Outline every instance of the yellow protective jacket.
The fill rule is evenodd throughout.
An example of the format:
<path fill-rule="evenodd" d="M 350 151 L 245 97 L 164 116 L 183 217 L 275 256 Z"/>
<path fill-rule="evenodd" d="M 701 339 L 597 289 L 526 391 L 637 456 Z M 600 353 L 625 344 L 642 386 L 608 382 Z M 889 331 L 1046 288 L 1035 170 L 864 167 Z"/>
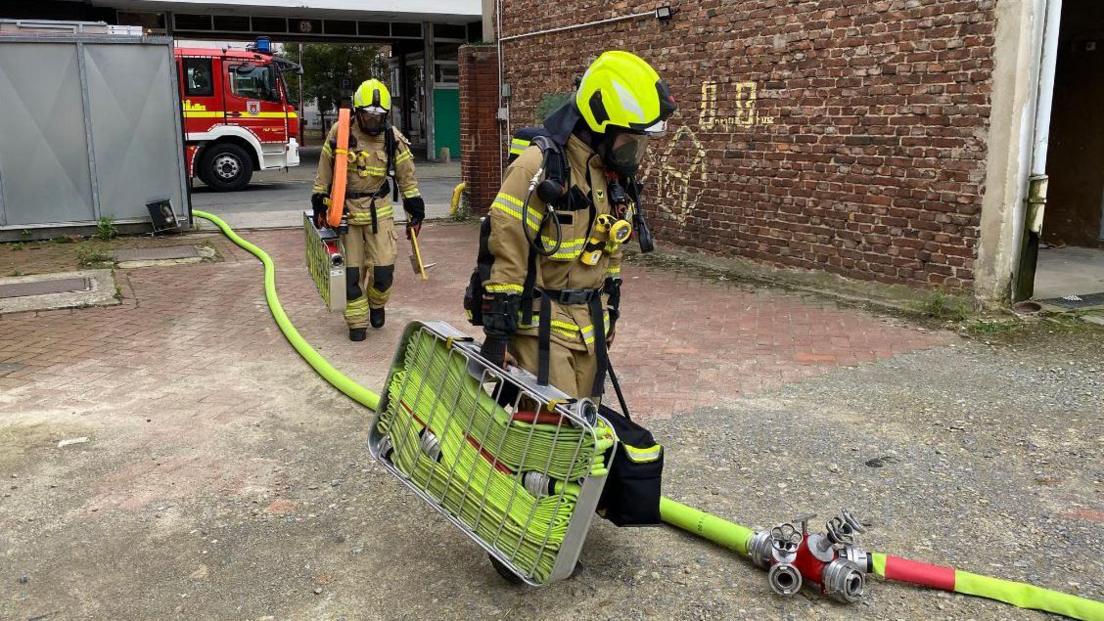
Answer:
<path fill-rule="evenodd" d="M 506 169 L 503 183 L 490 208 L 491 230 L 487 249 L 495 256 L 490 276 L 483 285 L 488 292 L 521 294 L 528 270 L 529 243 L 522 228 L 522 209 L 532 178 L 543 162 L 540 147 L 530 146 Z M 591 226 L 591 209 L 584 208 L 576 211 L 558 211 L 562 240 L 559 250 L 551 256 L 538 256 L 536 282 L 537 288 L 553 290 L 574 289 L 601 289 L 607 276 L 620 277 L 622 250 L 619 245 L 608 243 L 608 235 L 592 232 L 591 237 L 605 243 L 605 250 L 595 266 L 579 261 L 587 241 L 586 235 Z M 577 137 L 572 135 L 564 148 L 571 171 L 571 183 L 590 196 L 594 205 L 594 215 L 611 213 L 607 192 L 606 173 L 599 156 Z M 553 301 L 551 339 L 568 348 L 594 353 L 595 335 L 587 305 L 562 305 Z M 534 192 L 529 201 L 527 226 L 531 237 L 535 234 L 547 207 Z M 555 245 L 555 225 L 549 220 L 539 232 L 547 249 Z M 537 314 L 538 302 L 534 302 L 533 322 L 520 326 L 519 334 L 537 335 Z"/>
<path fill-rule="evenodd" d="M 349 223 L 359 225 L 372 224 L 371 212 L 372 196 L 350 198 L 350 194 L 373 194 L 379 191 L 387 178 L 387 157 L 384 134 L 371 136 L 361 131 L 356 122 L 352 120 L 350 130 L 346 195 L 345 204 L 349 214 Z M 400 194 L 404 199 L 420 196 L 412 154 L 409 148 L 409 141 L 396 129 L 392 129 L 395 140 L 394 166 Z M 336 122 L 328 134 L 322 150 L 312 192 L 330 194 L 333 179 L 334 153 L 336 147 L 337 125 Z M 376 213 L 377 219 L 394 217 L 390 193 L 384 196 L 375 198 Z"/>

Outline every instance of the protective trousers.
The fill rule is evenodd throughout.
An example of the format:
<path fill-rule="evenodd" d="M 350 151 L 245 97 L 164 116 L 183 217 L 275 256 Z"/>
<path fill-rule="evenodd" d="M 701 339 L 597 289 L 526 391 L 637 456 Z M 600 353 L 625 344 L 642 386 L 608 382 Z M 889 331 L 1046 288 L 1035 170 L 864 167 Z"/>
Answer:
<path fill-rule="evenodd" d="M 549 383 L 573 398 L 591 397 L 598 366 L 597 356 L 582 349 L 571 349 L 554 340 L 550 342 L 549 359 Z M 539 337 L 517 334 L 511 340 L 509 350 L 516 359 L 519 366 L 535 373 L 539 365 Z"/>
<path fill-rule="evenodd" d="M 394 266 L 397 251 L 393 217 L 379 217 L 376 224 L 377 232 L 373 232 L 373 224 L 349 224 L 347 233 L 342 236 L 346 262 L 346 305 L 344 316 L 349 329 L 368 327 L 369 308 L 383 308 L 389 299 L 393 282 Z"/>

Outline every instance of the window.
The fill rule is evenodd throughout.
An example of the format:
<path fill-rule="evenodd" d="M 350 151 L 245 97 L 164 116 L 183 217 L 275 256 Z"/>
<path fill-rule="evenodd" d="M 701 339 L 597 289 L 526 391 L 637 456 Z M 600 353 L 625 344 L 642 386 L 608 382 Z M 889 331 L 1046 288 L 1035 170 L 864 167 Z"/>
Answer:
<path fill-rule="evenodd" d="M 256 66 L 248 64 L 231 67 L 230 72 L 231 89 L 233 93 L 241 97 L 251 99 L 258 99 L 270 101 L 281 101 L 277 87 L 275 73 L 270 66 Z"/>
<path fill-rule="evenodd" d="M 397 38 L 422 38 L 422 25 L 419 23 L 406 23 L 396 22 L 391 24 L 391 36 Z"/>
<path fill-rule="evenodd" d="M 251 28 L 250 23 L 250 18 L 242 16 L 213 16 L 213 24 L 214 30 L 232 32 L 250 32 Z"/>
<path fill-rule="evenodd" d="M 186 96 L 213 96 L 212 66 L 210 59 L 200 58 L 184 58 L 183 63 L 186 85 L 185 92 Z"/>
<path fill-rule="evenodd" d="M 452 61 L 454 62 L 458 60 L 458 49 L 461 44 L 455 43 L 447 43 L 435 42 L 433 51 L 434 53 L 434 59 L 438 61 Z"/>
<path fill-rule="evenodd" d="M 435 64 L 435 82 L 438 84 L 459 84 L 458 64 L 454 62 L 439 62 Z"/>
<path fill-rule="evenodd" d="M 466 40 L 467 34 L 465 25 L 435 24 L 433 33 L 435 39 L 445 39 Z"/>

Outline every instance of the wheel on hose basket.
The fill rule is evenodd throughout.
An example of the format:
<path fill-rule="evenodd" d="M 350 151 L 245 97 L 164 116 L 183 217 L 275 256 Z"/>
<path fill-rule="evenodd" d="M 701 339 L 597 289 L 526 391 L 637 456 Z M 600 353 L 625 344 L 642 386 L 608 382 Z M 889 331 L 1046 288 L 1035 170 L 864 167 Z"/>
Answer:
<path fill-rule="evenodd" d="M 511 584 L 516 585 L 523 585 L 526 583 L 504 564 L 492 555 L 488 554 L 488 557 L 492 565 L 498 574 L 505 580 Z"/>
<path fill-rule="evenodd" d="M 198 175 L 202 181 L 213 189 L 219 191 L 235 191 L 240 190 L 247 186 L 251 179 L 253 168 L 252 160 L 246 150 L 234 143 L 216 143 L 205 148 L 202 155 Z"/>

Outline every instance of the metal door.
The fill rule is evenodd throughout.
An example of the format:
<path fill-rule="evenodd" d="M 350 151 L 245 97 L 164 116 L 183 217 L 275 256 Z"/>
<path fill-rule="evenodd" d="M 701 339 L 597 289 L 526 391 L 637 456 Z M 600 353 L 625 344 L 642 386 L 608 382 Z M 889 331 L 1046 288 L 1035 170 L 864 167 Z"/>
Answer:
<path fill-rule="evenodd" d="M 90 157 L 81 86 L 80 58 L 77 46 L 71 43 L 4 43 L 0 58 L 0 183 L 0 226 L 32 225 L 95 220 L 94 195 L 90 173 Z"/>
<path fill-rule="evenodd" d="M 97 188 L 99 192 L 99 215 L 121 220 L 149 217 L 146 203 L 168 198 L 180 216 L 184 202 L 181 190 L 182 155 L 179 146 L 181 128 L 176 116 L 177 104 L 174 60 L 167 47 L 159 45 L 88 44 L 83 44 Z"/>

